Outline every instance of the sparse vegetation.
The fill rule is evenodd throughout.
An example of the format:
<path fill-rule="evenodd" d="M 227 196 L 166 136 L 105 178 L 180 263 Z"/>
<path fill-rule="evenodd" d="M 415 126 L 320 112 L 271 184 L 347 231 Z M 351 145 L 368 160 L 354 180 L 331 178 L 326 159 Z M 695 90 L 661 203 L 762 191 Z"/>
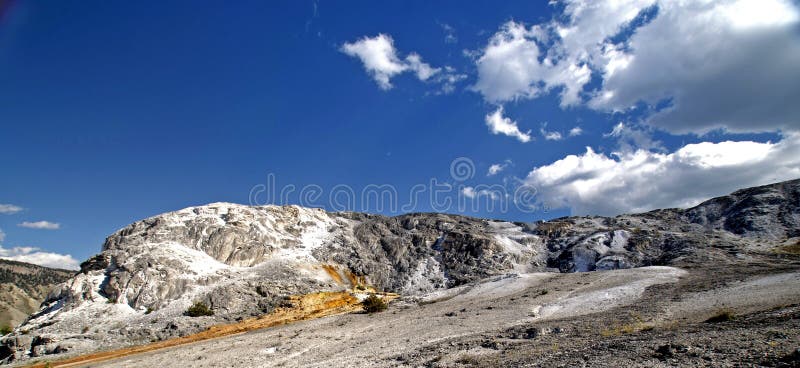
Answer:
<path fill-rule="evenodd" d="M 722 309 L 718 311 L 704 322 L 711 323 L 715 323 L 722 322 L 731 321 L 736 319 L 736 317 L 732 310 L 728 309 Z"/>
<path fill-rule="evenodd" d="M 630 334 L 643 331 L 648 331 L 653 330 L 654 327 L 652 325 L 641 322 L 630 323 L 617 325 L 610 328 L 604 329 L 601 332 L 601 336 L 606 337 L 618 336 Z"/>
<path fill-rule="evenodd" d="M 649 331 L 654 329 L 653 325 L 644 321 L 644 319 L 637 313 L 631 313 L 630 318 L 634 320 L 628 323 L 618 324 L 606 329 L 601 330 L 601 336 L 606 337 L 618 336 L 635 333 L 643 331 Z"/>
<path fill-rule="evenodd" d="M 455 364 L 456 363 L 464 365 L 475 366 L 480 364 L 480 362 L 476 356 L 472 355 L 462 355 L 455 360 Z"/>
<path fill-rule="evenodd" d="M 387 303 L 381 298 L 374 294 L 370 294 L 367 298 L 362 301 L 362 306 L 364 310 L 368 313 L 374 313 L 383 311 L 387 309 Z"/>
<path fill-rule="evenodd" d="M 147 315 L 153 312 L 153 308 L 149 307 L 148 306 L 145 312 L 145 315 Z"/>
<path fill-rule="evenodd" d="M 12 332 L 13 330 L 13 328 L 7 325 L 3 325 L 5 326 L 0 327 L 0 335 L 6 335 Z"/>
<path fill-rule="evenodd" d="M 29 293 L 34 292 L 41 285 L 53 285 L 63 282 L 74 273 L 66 270 L 52 269 L 25 263 L 7 260 L 0 260 L 0 283 L 4 283 L 13 284 Z"/>
<path fill-rule="evenodd" d="M 777 250 L 778 253 L 794 255 L 800 255 L 800 242 L 797 243 L 792 245 L 787 245 L 779 247 Z"/>
<path fill-rule="evenodd" d="M 195 303 L 191 307 L 190 306 L 184 314 L 191 317 L 210 316 L 214 315 L 214 313 L 204 302 L 199 301 Z"/>

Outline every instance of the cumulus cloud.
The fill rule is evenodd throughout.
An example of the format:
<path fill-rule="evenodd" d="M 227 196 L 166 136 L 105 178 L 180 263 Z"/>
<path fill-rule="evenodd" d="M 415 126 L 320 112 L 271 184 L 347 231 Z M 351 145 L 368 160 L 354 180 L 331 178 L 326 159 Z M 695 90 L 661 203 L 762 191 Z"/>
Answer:
<path fill-rule="evenodd" d="M 0 245 L 0 258 L 16 261 L 30 263 L 47 267 L 74 270 L 80 269 L 79 262 L 70 255 L 47 252 L 35 247 L 15 247 L 8 249 Z"/>
<path fill-rule="evenodd" d="M 629 111 L 633 108 L 645 108 L 645 123 L 675 134 L 691 133 L 702 134 L 715 129 L 738 132 L 793 131 L 800 129 L 800 104 L 793 103 L 800 95 L 800 40 L 797 28 L 800 21 L 800 10 L 791 0 L 686 0 L 637 0 L 619 1 L 561 0 L 564 14 L 557 14 L 553 21 L 531 26 L 512 21 L 501 26 L 475 60 L 479 78 L 472 88 L 492 103 L 533 98 L 558 89 L 562 107 L 584 104 L 601 111 Z M 601 84 L 597 90 L 585 89 L 594 75 Z"/>
<path fill-rule="evenodd" d="M 424 62 L 419 54 L 412 52 L 402 59 L 394 45 L 394 41 L 390 35 L 384 34 L 379 34 L 374 37 L 364 37 L 352 43 L 344 43 L 340 50 L 347 55 L 360 59 L 366 71 L 378 84 L 381 89 L 388 90 L 393 87 L 390 79 L 405 72 L 411 72 L 421 81 L 430 81 L 441 85 L 441 93 L 449 93 L 453 91 L 457 82 L 467 77 L 456 72 L 454 68 L 447 66 L 443 68 L 433 67 L 429 64 Z"/>
<path fill-rule="evenodd" d="M 591 73 L 587 65 L 574 65 L 567 63 L 558 63 L 552 58 L 548 57 L 540 50 L 539 43 L 546 42 L 542 28 L 535 26 L 529 29 L 522 23 L 510 21 L 502 26 L 500 31 L 491 37 L 488 44 L 482 51 L 477 61 L 478 80 L 472 89 L 482 94 L 487 101 L 497 103 L 525 98 L 533 98 L 556 87 L 563 87 L 561 98 L 562 107 L 580 103 L 579 93 L 584 84 L 589 83 Z"/>
<path fill-rule="evenodd" d="M 706 142 L 686 145 L 672 153 L 663 153 L 641 150 L 609 156 L 595 151 L 588 147 L 584 154 L 567 156 L 548 165 L 538 167 L 531 171 L 525 180 L 525 184 L 535 187 L 538 193 L 537 202 L 553 208 L 570 208 L 573 214 L 588 214 L 611 215 L 622 213 L 649 211 L 656 208 L 689 207 L 711 197 L 727 194 L 737 189 L 771 183 L 800 177 L 800 134 L 788 134 L 779 142 L 728 141 L 717 143 Z"/>
<path fill-rule="evenodd" d="M 568 135 L 572 137 L 581 135 L 583 133 L 583 129 L 581 127 L 578 126 L 571 128 L 568 134 Z"/>
<path fill-rule="evenodd" d="M 60 228 L 60 224 L 47 221 L 41 221 L 31 222 L 26 221 L 17 225 L 20 227 L 35 229 L 56 230 Z"/>
<path fill-rule="evenodd" d="M 602 88 L 590 102 L 591 107 L 607 110 L 622 111 L 640 102 L 652 105 L 667 101 L 668 107 L 657 111 L 646 119 L 649 124 L 673 133 L 705 133 L 716 128 L 734 132 L 758 132 L 800 129 L 800 104 L 794 103 L 800 96 L 800 36 L 797 31 L 800 17 L 797 5 L 787 0 L 727 0 L 729 1 L 658 2 L 658 14 L 650 23 L 637 29 L 625 46 L 608 46 Z"/>
<path fill-rule="evenodd" d="M 23 209 L 24 208 L 11 204 L 0 204 L 0 214 L 14 214 L 22 211 Z"/>
<path fill-rule="evenodd" d="M 503 117 L 503 106 L 499 107 L 493 112 L 485 116 L 485 122 L 492 134 L 501 134 L 516 138 L 523 143 L 529 142 L 531 140 L 530 131 L 526 132 L 522 132 L 518 127 L 516 122 L 507 117 Z"/>

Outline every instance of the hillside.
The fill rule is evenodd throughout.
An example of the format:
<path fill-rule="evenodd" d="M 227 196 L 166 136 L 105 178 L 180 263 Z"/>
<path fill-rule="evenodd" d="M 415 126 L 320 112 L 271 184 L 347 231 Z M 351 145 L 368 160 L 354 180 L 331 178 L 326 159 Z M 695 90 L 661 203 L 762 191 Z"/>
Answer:
<path fill-rule="evenodd" d="M 13 327 L 21 323 L 31 314 L 39 309 L 41 303 L 55 286 L 69 279 L 76 272 L 49 268 L 21 262 L 0 259 L 0 326 L 6 326 Z"/>
<path fill-rule="evenodd" d="M 333 213 L 294 206 L 245 206 L 227 203 L 216 203 L 159 215 L 132 224 L 107 237 L 102 252 L 82 264 L 82 270 L 51 294 L 36 313 L 11 336 L 4 338 L 0 358 L 11 362 L 43 357 L 53 358 L 189 336 L 214 326 L 287 311 L 287 300 L 317 293 L 350 294 L 352 299 L 365 297 L 365 290 L 382 290 L 399 294 L 397 323 L 381 322 L 381 336 L 394 336 L 415 349 L 445 349 L 438 342 L 453 338 L 453 345 L 470 336 L 491 333 L 501 337 L 527 325 L 591 315 L 599 319 L 586 325 L 612 326 L 621 309 L 644 305 L 637 318 L 652 318 L 652 325 L 701 320 L 726 304 L 751 314 L 800 302 L 797 286 L 800 179 L 741 191 L 708 201 L 690 209 L 669 209 L 612 217 L 583 216 L 533 223 L 515 223 L 441 214 L 410 214 L 392 217 L 355 213 Z M 215 315 L 195 318 L 183 315 L 189 306 L 198 301 L 208 305 Z M 343 333 L 359 325 L 370 329 L 374 322 L 349 319 Z M 449 317 L 439 321 L 438 312 L 459 315 L 463 329 L 456 328 Z M 762 285 L 743 288 L 750 294 L 734 297 L 736 283 Z M 433 320 L 429 323 L 411 318 L 428 313 Z M 383 350 L 385 359 L 395 359 L 391 350 Z M 422 363 L 418 358 L 406 357 L 413 365 Z M 342 343 L 330 349 L 355 348 Z M 495 321 L 478 329 L 484 321 Z M 764 297 L 778 292 L 780 297 Z"/>

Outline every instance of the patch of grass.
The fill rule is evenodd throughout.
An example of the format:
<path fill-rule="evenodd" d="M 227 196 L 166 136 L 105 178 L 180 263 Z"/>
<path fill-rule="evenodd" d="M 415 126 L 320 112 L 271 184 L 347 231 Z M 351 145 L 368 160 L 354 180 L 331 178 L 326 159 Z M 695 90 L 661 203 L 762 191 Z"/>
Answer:
<path fill-rule="evenodd" d="M 370 294 L 367 298 L 362 301 L 362 306 L 364 310 L 368 313 L 373 313 L 380 312 L 386 310 L 388 306 L 384 300 L 374 294 Z"/>
<path fill-rule="evenodd" d="M 798 242 L 798 243 L 791 245 L 782 246 L 777 248 L 778 253 L 788 254 L 795 255 L 800 255 L 800 242 Z"/>
<path fill-rule="evenodd" d="M 205 303 L 198 301 L 193 304 L 184 314 L 184 315 L 192 317 L 209 316 L 214 315 L 214 313 Z"/>
<path fill-rule="evenodd" d="M 632 322 L 621 324 L 617 324 L 609 328 L 604 329 L 600 331 L 601 336 L 606 337 L 625 335 L 645 331 L 649 331 L 654 329 L 653 325 L 645 322 L 643 318 L 637 313 L 631 313 Z"/>
<path fill-rule="evenodd" d="M 640 322 L 633 322 L 635 323 L 619 324 L 607 329 L 603 329 L 600 334 L 604 337 L 608 337 L 625 335 L 643 331 L 651 331 L 654 327 L 652 325 Z"/>
<path fill-rule="evenodd" d="M 713 315 L 704 322 L 711 323 L 717 323 L 721 322 L 732 321 L 736 319 L 736 317 L 732 310 L 728 309 L 720 309 Z"/>
<path fill-rule="evenodd" d="M 11 326 L 5 325 L 1 327 L 0 328 L 0 335 L 6 335 L 12 332 L 13 330 L 13 328 Z"/>
<path fill-rule="evenodd" d="M 151 307 L 147 307 L 147 308 L 144 314 L 147 315 L 153 312 L 153 309 Z"/>

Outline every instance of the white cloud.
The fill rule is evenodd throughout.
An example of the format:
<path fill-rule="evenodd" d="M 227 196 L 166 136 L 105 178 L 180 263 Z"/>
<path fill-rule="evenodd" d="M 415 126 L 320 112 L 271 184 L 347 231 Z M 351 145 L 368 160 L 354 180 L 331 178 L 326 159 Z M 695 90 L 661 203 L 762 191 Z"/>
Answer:
<path fill-rule="evenodd" d="M 353 43 L 346 43 L 342 46 L 341 51 L 350 56 L 359 58 L 362 62 L 366 70 L 375 80 L 382 89 L 387 90 L 393 87 L 390 82 L 392 77 L 407 70 L 408 66 L 398 58 L 393 39 L 388 35 L 380 34 L 372 38 L 365 37 Z"/>
<path fill-rule="evenodd" d="M 566 63 L 557 63 L 542 53 L 537 43 L 546 41 L 542 28 L 535 26 L 529 29 L 522 23 L 510 21 L 502 26 L 500 31 L 493 35 L 488 44 L 477 59 L 478 79 L 472 89 L 481 93 L 487 101 L 496 103 L 526 98 L 533 98 L 556 87 L 563 87 L 561 103 L 563 107 L 580 103 L 579 93 L 584 84 L 588 83 L 590 78 L 590 69 L 585 65 L 573 65 Z"/>
<path fill-rule="evenodd" d="M 561 133 L 557 131 L 548 131 L 545 129 L 547 124 L 545 122 L 540 129 L 540 132 L 543 137 L 547 140 L 558 141 L 562 139 L 563 137 Z"/>
<path fill-rule="evenodd" d="M 800 104 L 794 103 L 800 95 L 800 34 L 796 31 L 800 18 L 797 4 L 789 0 L 630 0 L 622 1 L 562 0 L 563 12 L 547 23 L 529 26 L 513 21 L 505 23 L 491 38 L 476 60 L 478 79 L 472 89 L 482 94 L 486 101 L 494 103 L 538 97 L 553 90 L 560 90 L 561 107 L 585 103 L 597 110 L 625 112 L 644 103 L 646 110 L 645 122 L 667 132 L 701 134 L 719 128 L 733 132 L 795 131 L 800 129 Z M 584 90 L 594 74 L 602 84 L 594 91 Z"/>
<path fill-rule="evenodd" d="M 378 84 L 381 89 L 388 90 L 393 87 L 390 79 L 405 72 L 412 72 L 420 81 L 441 84 L 440 94 L 446 94 L 452 92 L 455 88 L 455 84 L 467 77 L 462 74 L 458 74 L 454 68 L 447 66 L 443 68 L 433 67 L 423 61 L 420 55 L 414 52 L 409 53 L 405 58 L 401 59 L 390 35 L 380 34 L 374 37 L 365 37 L 352 43 L 344 43 L 340 50 L 347 55 L 359 58 L 367 72 Z"/>
<path fill-rule="evenodd" d="M 422 62 L 421 56 L 415 53 L 411 53 L 406 57 L 407 67 L 411 70 L 415 72 L 418 78 L 423 81 L 427 80 L 441 71 L 441 68 L 432 68 L 429 64 Z"/>
<path fill-rule="evenodd" d="M 56 230 L 60 228 L 60 224 L 47 221 L 43 221 L 31 222 L 26 221 L 19 224 L 17 226 L 28 228 L 35 229 Z"/>
<path fill-rule="evenodd" d="M 507 117 L 503 117 L 503 108 L 501 105 L 492 113 L 485 116 L 485 121 L 492 134 L 501 134 L 517 138 L 520 141 L 524 143 L 531 141 L 530 131 L 526 132 L 520 131 L 516 122 Z"/>
<path fill-rule="evenodd" d="M 79 269 L 79 262 L 70 255 L 66 255 L 42 251 L 38 248 L 34 247 L 15 247 L 8 249 L 3 247 L 2 243 L 5 239 L 5 234 L 0 228 L 0 259 L 4 259 L 35 264 L 48 267 L 76 270 Z"/>
<path fill-rule="evenodd" d="M 493 200 L 497 200 L 499 198 L 498 193 L 492 190 L 487 189 L 483 189 L 477 190 L 476 188 L 467 186 L 467 187 L 462 188 L 461 193 L 463 195 L 467 198 L 473 199 L 484 196 L 489 198 Z"/>
<path fill-rule="evenodd" d="M 641 150 L 611 157 L 588 148 L 584 154 L 567 156 L 553 163 L 535 168 L 525 179 L 525 183 L 537 189 L 539 203 L 555 208 L 570 208 L 573 214 L 591 214 L 612 215 L 621 213 L 642 212 L 658 208 L 689 207 L 709 198 L 727 194 L 737 189 L 792 179 L 800 177 L 800 134 L 788 134 L 778 143 L 761 143 L 749 141 L 729 141 L 717 143 L 706 142 L 687 145 L 672 153 L 659 153 Z"/>
<path fill-rule="evenodd" d="M 0 214 L 14 214 L 22 211 L 23 209 L 24 208 L 11 204 L 0 204 Z"/>
<path fill-rule="evenodd" d="M 507 160 L 502 163 L 492 164 L 489 168 L 486 176 L 493 176 L 498 174 L 507 168 L 508 166 L 512 164 L 512 160 Z"/>
<path fill-rule="evenodd" d="M 589 104 L 597 109 L 622 111 L 642 102 L 652 105 L 669 100 L 672 105 L 649 116 L 646 123 L 673 133 L 704 133 L 719 128 L 733 132 L 757 132 L 800 129 L 800 104 L 796 103 L 800 94 L 800 35 L 797 31 L 800 15 L 796 5 L 787 0 L 729 0 L 725 1 L 658 1 L 658 14 L 650 23 L 638 29 L 628 42 L 628 51 L 616 50 L 609 53 L 605 65 L 614 67 L 605 71 L 602 89 Z"/>
<path fill-rule="evenodd" d="M 41 251 L 39 248 L 31 247 L 15 247 L 7 249 L 0 245 L 0 258 L 4 259 L 35 264 L 47 267 L 74 270 L 80 269 L 79 262 L 70 255 L 61 254 Z"/>
<path fill-rule="evenodd" d="M 583 129 L 581 127 L 578 126 L 571 128 L 568 134 L 568 135 L 572 137 L 581 135 L 583 133 Z"/>
<path fill-rule="evenodd" d="M 505 169 L 505 165 L 499 164 L 492 164 L 489 168 L 487 174 L 487 176 L 491 176 L 495 175 L 499 173 Z"/>

